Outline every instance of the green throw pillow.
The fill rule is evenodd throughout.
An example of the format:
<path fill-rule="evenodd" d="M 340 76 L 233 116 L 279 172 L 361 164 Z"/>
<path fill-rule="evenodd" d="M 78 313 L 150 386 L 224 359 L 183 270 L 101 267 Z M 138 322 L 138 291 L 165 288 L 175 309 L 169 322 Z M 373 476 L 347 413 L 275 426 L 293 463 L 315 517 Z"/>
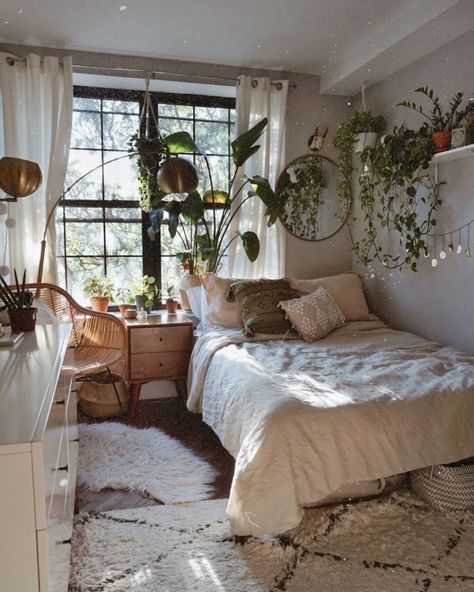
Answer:
<path fill-rule="evenodd" d="M 286 318 L 285 312 L 277 306 L 279 302 L 292 298 L 292 292 L 289 283 L 284 280 L 246 280 L 233 283 L 230 287 L 227 296 L 227 301 L 236 301 L 241 305 L 242 309 L 243 330 L 246 336 L 253 337 L 256 333 L 277 334 L 283 334 L 292 330 L 291 322 Z"/>

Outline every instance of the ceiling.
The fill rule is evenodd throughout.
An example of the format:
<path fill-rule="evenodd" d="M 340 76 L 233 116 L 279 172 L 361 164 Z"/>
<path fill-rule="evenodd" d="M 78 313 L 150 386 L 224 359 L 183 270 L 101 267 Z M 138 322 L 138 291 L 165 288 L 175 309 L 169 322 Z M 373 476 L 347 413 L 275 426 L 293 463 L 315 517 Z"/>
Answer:
<path fill-rule="evenodd" d="M 474 0 L 239 0 L 97 0 L 16 0 L 1 0 L 0 43 L 39 46 L 191 61 L 255 68 L 262 68 L 320 75 L 322 92 L 351 95 L 360 90 L 362 84 L 368 86 L 474 28 Z"/>

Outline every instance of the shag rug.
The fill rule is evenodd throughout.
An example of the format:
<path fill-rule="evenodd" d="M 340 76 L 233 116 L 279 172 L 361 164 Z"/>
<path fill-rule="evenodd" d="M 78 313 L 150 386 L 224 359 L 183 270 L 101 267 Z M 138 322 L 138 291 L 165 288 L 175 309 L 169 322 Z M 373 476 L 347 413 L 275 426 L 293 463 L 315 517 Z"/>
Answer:
<path fill-rule="evenodd" d="M 97 491 L 106 488 L 125 490 L 135 490 L 146 494 L 166 504 L 201 500 L 209 498 L 213 490 L 211 485 L 217 473 L 210 465 L 180 443 L 156 428 L 138 429 L 114 421 L 94 424 L 79 424 L 79 458 L 78 481 L 92 490 Z"/>
<path fill-rule="evenodd" d="M 72 551 L 71 592 L 121 592 L 138 590 L 142 592 L 274 592 L 281 590 L 293 592 L 474 592 L 474 522 L 472 514 L 465 512 L 442 514 L 431 509 L 412 494 L 402 491 L 377 499 L 308 510 L 300 527 L 286 536 L 275 538 L 236 537 L 231 535 L 225 516 L 226 500 L 203 501 L 183 506 L 164 506 L 77 515 L 75 524 Z"/>

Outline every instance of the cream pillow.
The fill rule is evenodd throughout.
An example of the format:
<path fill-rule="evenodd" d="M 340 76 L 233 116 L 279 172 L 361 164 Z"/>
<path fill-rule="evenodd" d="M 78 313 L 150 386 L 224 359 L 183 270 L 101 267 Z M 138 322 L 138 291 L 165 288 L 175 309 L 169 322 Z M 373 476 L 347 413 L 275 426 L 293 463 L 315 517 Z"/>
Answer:
<path fill-rule="evenodd" d="M 329 292 L 325 288 L 321 287 L 315 291 L 299 298 L 279 302 L 279 305 L 285 312 L 293 327 L 298 333 L 304 341 L 310 342 L 318 340 L 326 336 L 335 329 L 340 327 L 345 323 L 345 318 L 339 306 Z"/>
<path fill-rule="evenodd" d="M 345 317 L 346 321 L 355 321 L 370 320 L 370 314 L 363 290 L 362 278 L 356 272 L 348 272 L 338 275 L 312 279 L 301 279 L 287 278 L 290 284 L 291 288 L 302 294 L 308 294 L 315 291 L 320 287 L 324 288 L 332 295 Z"/>
<path fill-rule="evenodd" d="M 207 311 L 205 318 L 208 325 L 219 325 L 228 328 L 243 328 L 242 313 L 242 306 L 237 302 L 227 302 L 226 296 L 231 284 L 241 280 L 230 278 L 221 278 L 213 274 L 208 273 L 200 277 L 205 289 L 207 306 Z"/>

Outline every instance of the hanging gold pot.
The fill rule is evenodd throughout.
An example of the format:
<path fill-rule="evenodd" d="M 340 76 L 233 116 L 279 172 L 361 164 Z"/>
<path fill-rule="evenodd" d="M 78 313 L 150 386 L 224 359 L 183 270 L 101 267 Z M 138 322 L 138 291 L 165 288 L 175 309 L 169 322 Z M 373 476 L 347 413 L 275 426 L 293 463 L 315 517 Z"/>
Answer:
<path fill-rule="evenodd" d="M 40 167 L 37 163 L 27 160 L 11 157 L 4 157 L 0 159 L 0 187 L 6 194 L 15 198 L 19 198 L 29 196 L 37 190 L 42 181 L 42 175 Z"/>
<path fill-rule="evenodd" d="M 195 166 L 188 160 L 181 157 L 173 157 L 168 160 L 161 168 L 158 175 L 159 184 L 161 189 L 167 193 L 188 193 L 197 189 L 198 183 L 198 175 Z"/>

